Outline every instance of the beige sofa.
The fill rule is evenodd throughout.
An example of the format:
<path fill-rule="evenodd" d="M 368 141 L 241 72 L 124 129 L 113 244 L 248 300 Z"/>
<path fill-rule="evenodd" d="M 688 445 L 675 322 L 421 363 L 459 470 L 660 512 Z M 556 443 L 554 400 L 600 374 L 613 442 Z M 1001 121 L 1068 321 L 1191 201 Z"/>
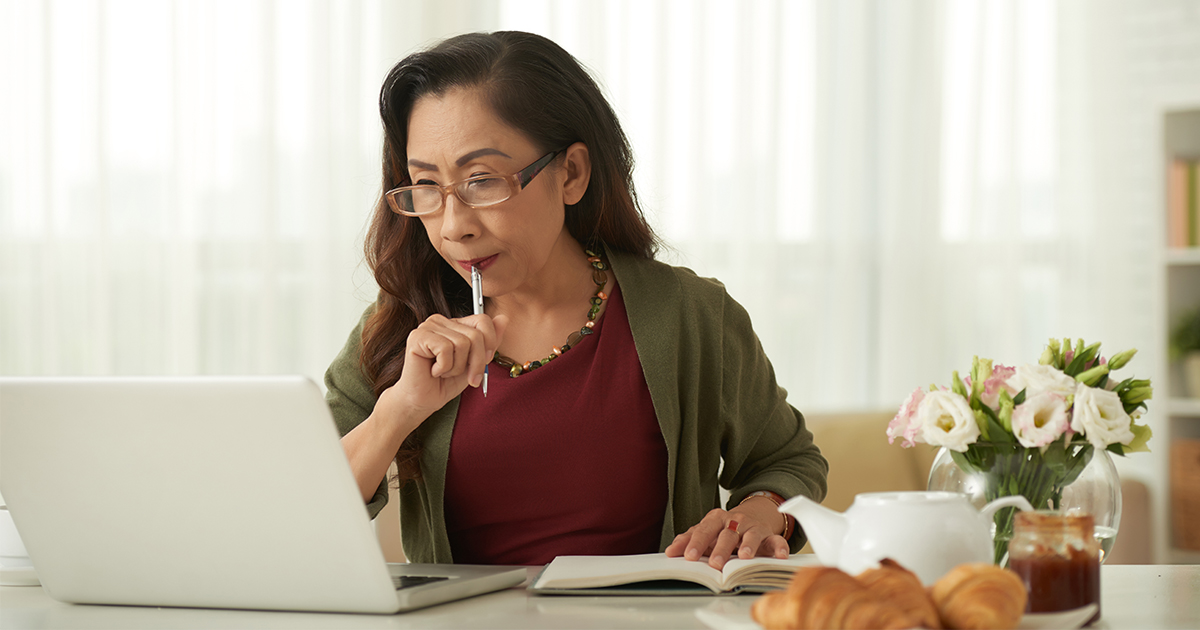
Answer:
<path fill-rule="evenodd" d="M 829 491 L 823 505 L 842 512 L 851 505 L 856 494 L 864 492 L 925 490 L 929 470 L 937 449 L 919 444 L 912 448 L 903 448 L 898 444 L 888 444 L 885 430 L 895 411 L 876 411 L 852 413 L 806 413 L 806 419 L 817 444 L 830 463 Z M 1124 503 L 1120 534 L 1108 563 L 1148 564 L 1152 562 L 1147 488 L 1138 481 L 1122 482 Z M 393 489 L 390 504 L 375 521 L 376 527 L 385 556 L 389 562 L 404 562 L 404 556 L 399 535 L 399 519 L 394 507 L 398 499 Z"/>

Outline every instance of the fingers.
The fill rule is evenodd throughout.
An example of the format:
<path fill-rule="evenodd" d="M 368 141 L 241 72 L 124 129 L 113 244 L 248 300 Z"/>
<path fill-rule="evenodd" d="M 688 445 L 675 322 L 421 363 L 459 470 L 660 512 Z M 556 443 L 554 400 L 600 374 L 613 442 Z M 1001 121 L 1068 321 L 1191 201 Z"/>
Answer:
<path fill-rule="evenodd" d="M 709 565 L 717 569 L 721 569 L 727 560 L 734 554 L 742 535 L 733 528 L 741 528 L 741 524 L 733 521 L 731 525 L 722 530 L 719 534 L 712 550 L 709 555 Z"/>
<path fill-rule="evenodd" d="M 665 550 L 665 554 L 669 557 L 678 557 L 684 555 L 687 545 L 691 538 L 691 534 L 694 528 L 689 528 L 687 532 L 677 535 L 672 542 Z"/>
<path fill-rule="evenodd" d="M 435 315 L 419 326 L 414 332 L 419 343 L 418 351 L 425 350 L 433 361 L 429 375 L 436 378 L 446 378 L 459 376 L 465 371 L 470 357 L 470 351 L 474 339 L 482 337 L 476 332 L 472 332 L 452 320 Z"/>
<path fill-rule="evenodd" d="M 755 557 L 759 552 L 764 540 L 769 537 L 770 532 L 762 532 L 760 528 L 751 528 L 743 534 L 737 550 L 737 557 L 744 559 L 749 559 Z"/>
<path fill-rule="evenodd" d="M 790 552 L 787 542 L 779 535 L 773 533 L 769 527 L 756 521 L 748 515 L 740 512 L 728 512 L 717 509 L 709 512 L 701 522 L 675 537 L 665 551 L 668 557 L 682 556 L 686 559 L 695 561 L 707 556 L 709 565 L 720 570 L 732 556 L 747 559 L 760 556 L 787 558 Z"/>
<path fill-rule="evenodd" d="M 787 540 L 781 535 L 772 535 L 765 540 L 760 547 L 759 556 L 771 556 L 781 559 L 787 559 L 790 554 L 790 549 Z"/>
<path fill-rule="evenodd" d="M 709 512 L 698 524 L 689 529 L 690 537 L 686 545 L 683 555 L 688 560 L 699 560 L 702 556 L 710 554 L 722 531 L 727 525 L 728 520 L 726 511 L 715 509 Z"/>
<path fill-rule="evenodd" d="M 410 334 L 409 341 L 410 350 L 416 354 L 432 361 L 430 376 L 437 378 L 451 378 L 468 375 L 470 384 L 477 386 L 484 369 L 498 345 L 497 330 L 492 320 L 485 315 L 471 316 L 459 319 L 450 319 L 440 315 L 433 315 Z"/>

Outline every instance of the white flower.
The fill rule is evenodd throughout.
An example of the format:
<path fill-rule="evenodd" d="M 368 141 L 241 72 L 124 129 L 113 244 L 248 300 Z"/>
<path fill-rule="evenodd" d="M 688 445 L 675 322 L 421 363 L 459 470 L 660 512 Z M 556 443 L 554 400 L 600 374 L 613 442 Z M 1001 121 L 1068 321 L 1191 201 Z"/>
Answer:
<path fill-rule="evenodd" d="M 1012 416 L 1012 429 L 1020 444 L 1028 448 L 1038 448 L 1048 445 L 1064 433 L 1068 427 L 1070 420 L 1067 410 L 1065 398 L 1056 394 L 1044 391 L 1028 398 L 1014 409 Z"/>
<path fill-rule="evenodd" d="M 1075 393 L 1078 382 L 1052 366 L 1040 365 L 1026 365 L 1017 367 L 1015 373 L 1005 384 L 1017 391 L 1026 390 L 1027 399 L 1043 392 L 1049 392 L 1060 396 L 1065 399 Z"/>
<path fill-rule="evenodd" d="M 1125 411 L 1119 397 L 1116 393 L 1079 384 L 1075 396 L 1071 429 L 1084 435 L 1095 448 L 1102 449 L 1113 443 L 1130 444 L 1135 437 L 1130 428 L 1132 420 Z"/>
<path fill-rule="evenodd" d="M 925 395 L 918 406 L 916 420 L 921 428 L 921 441 L 932 445 L 943 446 L 959 452 L 966 452 L 968 446 L 976 440 L 980 433 L 974 414 L 965 398 L 950 391 L 934 391 Z"/>

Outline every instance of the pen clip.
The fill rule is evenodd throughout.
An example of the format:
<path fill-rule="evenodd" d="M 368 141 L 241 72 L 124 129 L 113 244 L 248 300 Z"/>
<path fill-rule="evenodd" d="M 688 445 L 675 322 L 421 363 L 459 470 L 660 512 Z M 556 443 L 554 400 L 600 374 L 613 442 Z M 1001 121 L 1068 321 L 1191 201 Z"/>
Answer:
<path fill-rule="evenodd" d="M 471 277 L 473 308 L 473 314 L 482 314 L 484 311 L 484 297 L 482 291 L 482 279 L 480 271 L 476 266 L 471 266 Z"/>

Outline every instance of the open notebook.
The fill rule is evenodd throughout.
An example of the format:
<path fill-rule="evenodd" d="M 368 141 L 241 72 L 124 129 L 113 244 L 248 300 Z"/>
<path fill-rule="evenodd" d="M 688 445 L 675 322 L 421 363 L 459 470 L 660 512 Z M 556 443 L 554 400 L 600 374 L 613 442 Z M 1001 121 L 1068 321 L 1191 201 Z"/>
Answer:
<path fill-rule="evenodd" d="M 554 559 L 530 585 L 529 591 L 540 594 L 585 594 L 592 595 L 669 594 L 758 593 L 785 588 L 799 567 L 819 564 L 813 554 L 796 554 L 787 559 L 764 558 L 734 559 L 727 562 L 721 571 L 708 566 L 706 558 L 699 561 L 689 561 L 679 557 L 670 558 L 660 553 L 622 556 L 561 556 Z"/>

